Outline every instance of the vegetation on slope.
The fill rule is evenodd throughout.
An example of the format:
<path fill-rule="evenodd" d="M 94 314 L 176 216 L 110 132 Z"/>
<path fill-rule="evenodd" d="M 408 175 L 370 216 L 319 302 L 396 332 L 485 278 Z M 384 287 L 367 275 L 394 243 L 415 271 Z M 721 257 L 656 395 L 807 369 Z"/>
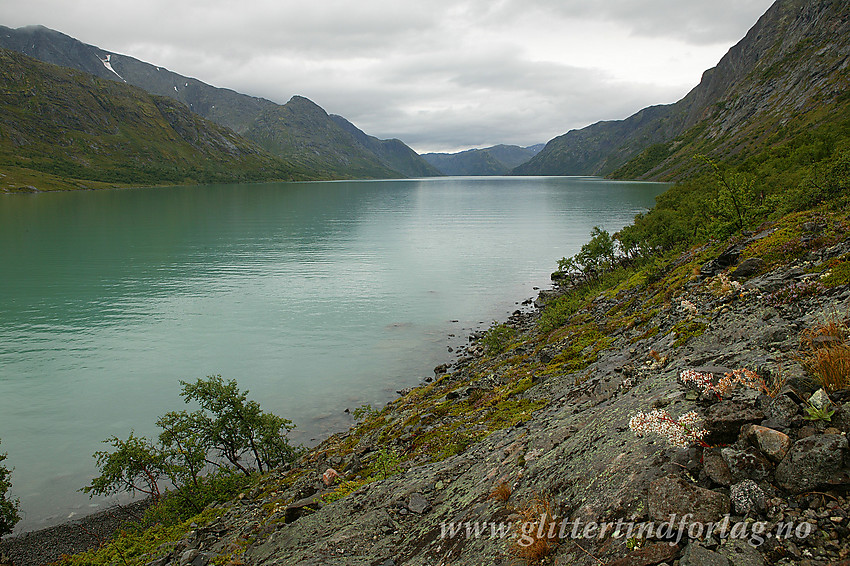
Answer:
<path fill-rule="evenodd" d="M 280 105 L 268 100 L 209 85 L 203 82 L 127 56 L 108 52 L 42 26 L 32 26 L 16 29 L 0 26 L 0 46 L 20 52 L 45 62 L 77 69 L 104 79 L 121 82 L 136 86 L 152 94 L 169 98 L 184 104 L 195 114 L 230 129 L 263 147 L 268 152 L 309 169 L 309 178 L 411 177 L 440 175 L 411 149 L 398 140 L 381 140 L 368 136 L 344 119 L 327 115 L 322 109 L 303 97 L 295 97 L 286 104 Z"/>
<path fill-rule="evenodd" d="M 3 165 L 0 187 L 9 191 L 32 185 L 37 189 L 80 188 L 298 179 L 304 178 L 303 170 L 274 157 L 227 129 L 205 121 L 170 99 L 152 96 L 137 88 L 96 78 L 80 72 L 42 63 L 12 51 L 0 50 L 0 161 Z M 40 181 L 44 175 L 48 180 L 45 187 Z"/>

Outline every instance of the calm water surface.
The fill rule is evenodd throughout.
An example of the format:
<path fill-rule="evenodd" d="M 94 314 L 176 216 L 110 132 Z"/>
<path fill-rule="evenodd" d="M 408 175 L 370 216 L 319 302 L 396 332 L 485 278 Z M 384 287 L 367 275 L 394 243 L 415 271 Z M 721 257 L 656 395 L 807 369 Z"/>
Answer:
<path fill-rule="evenodd" d="M 516 309 L 516 302 L 534 296 L 533 287 L 545 287 L 559 257 L 575 253 L 596 224 L 615 231 L 651 205 L 666 185 L 602 181 L 594 178 L 446 178 L 429 180 L 232 185 L 5 196 L 0 200 L 0 438 L 13 468 L 13 494 L 20 498 L 25 518 L 17 531 L 42 527 L 94 510 L 107 502 L 76 493 L 95 473 L 92 455 L 111 434 L 126 437 L 130 430 L 153 436 L 158 415 L 183 408 L 178 382 L 216 374 L 235 379 L 266 409 L 296 421 L 296 441 L 309 443 L 351 423 L 342 410 L 369 403 L 377 407 L 393 397 L 396 389 L 417 384 L 438 364 L 451 359 L 446 347 L 464 344 L 468 333 Z"/>

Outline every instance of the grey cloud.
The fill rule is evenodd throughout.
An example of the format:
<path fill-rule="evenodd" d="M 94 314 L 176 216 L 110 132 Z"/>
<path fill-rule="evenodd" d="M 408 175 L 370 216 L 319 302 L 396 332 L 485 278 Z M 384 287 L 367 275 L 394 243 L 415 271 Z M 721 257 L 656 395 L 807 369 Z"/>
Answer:
<path fill-rule="evenodd" d="M 529 51 L 529 35 L 541 31 L 548 37 L 557 38 L 561 29 L 588 21 L 612 34 L 599 39 L 613 50 L 629 50 L 628 36 L 672 39 L 684 46 L 732 45 L 768 6 L 770 0 L 718 0 L 714 2 L 671 0 L 483 0 L 408 2 L 397 0 L 315 0 L 308 2 L 289 0 L 198 0 L 130 2 L 123 0 L 7 0 L 0 5 L 0 22 L 12 26 L 40 23 L 106 49 L 127 54 L 204 81 L 283 103 L 296 93 L 307 96 L 332 113 L 341 114 L 372 135 L 400 138 L 417 149 L 448 149 L 504 143 L 537 144 L 569 130 L 602 119 L 622 118 L 646 105 L 674 101 L 697 83 L 688 79 L 663 82 L 654 77 L 616 81 L 611 70 L 581 66 L 582 57 L 570 57 L 571 65 L 560 62 L 557 44 L 541 53 Z"/>

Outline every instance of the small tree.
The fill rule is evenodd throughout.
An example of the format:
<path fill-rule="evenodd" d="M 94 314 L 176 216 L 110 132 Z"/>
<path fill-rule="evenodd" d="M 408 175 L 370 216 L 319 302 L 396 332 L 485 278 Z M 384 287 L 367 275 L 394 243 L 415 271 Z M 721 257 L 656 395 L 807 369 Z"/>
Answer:
<path fill-rule="evenodd" d="M 12 500 L 8 498 L 7 493 L 11 486 L 10 476 L 12 472 L 2 464 L 6 457 L 6 453 L 0 453 L 0 537 L 10 533 L 14 527 L 20 520 L 18 509 L 19 503 L 17 499 Z"/>
<path fill-rule="evenodd" d="M 562 258 L 558 263 L 559 271 L 575 276 L 579 275 L 586 281 L 596 279 L 606 272 L 611 270 L 617 264 L 616 251 L 614 238 L 605 230 L 597 226 L 591 230 L 591 239 L 583 245 L 579 253 L 569 258 Z"/>
<path fill-rule="evenodd" d="M 99 451 L 94 454 L 101 475 L 93 479 L 91 485 L 83 488 L 83 492 L 95 495 L 110 495 L 123 491 L 133 494 L 137 491 L 157 499 L 161 496 L 158 482 L 166 475 L 166 459 L 162 451 L 145 437 L 138 437 L 131 431 L 128 439 L 124 441 L 114 436 L 102 442 L 111 444 L 116 449 L 112 452 Z"/>
<path fill-rule="evenodd" d="M 299 450 L 289 444 L 286 435 L 294 426 L 290 421 L 273 414 L 264 413 L 257 402 L 247 400 L 247 391 L 240 392 L 234 380 L 224 382 L 220 376 L 212 376 L 192 383 L 181 382 L 183 389 L 181 394 L 186 402 L 196 401 L 202 409 L 192 412 L 170 412 L 159 418 L 156 424 L 161 430 L 157 443 L 131 433 L 127 441 L 114 437 L 103 441 L 112 445 L 113 451 L 99 451 L 94 454 L 100 473 L 83 491 L 90 494 L 107 495 L 123 491 L 132 493 L 139 492 L 157 498 L 161 497 L 159 483 L 168 480 L 177 490 L 176 494 L 184 508 L 195 508 L 198 512 L 214 494 L 216 483 L 236 484 L 231 479 L 235 469 L 248 476 L 253 465 L 244 461 L 246 454 L 260 472 L 295 459 Z M 201 474 L 211 465 L 219 470 L 205 478 Z M 217 451 L 222 459 L 214 459 L 211 454 Z"/>
<path fill-rule="evenodd" d="M 234 379 L 224 382 L 219 375 L 196 380 L 195 384 L 181 381 L 183 388 L 181 395 L 187 403 L 194 401 L 201 405 L 201 410 L 195 413 L 197 433 L 209 442 L 210 448 L 217 450 L 219 454 L 244 474 L 250 474 L 250 465 L 243 464 L 243 456 L 248 455 L 261 473 L 291 460 L 297 455 L 297 450 L 288 443 L 287 435 L 294 427 L 292 422 L 276 415 L 264 413 L 257 402 L 246 398 L 248 391 L 240 392 Z"/>

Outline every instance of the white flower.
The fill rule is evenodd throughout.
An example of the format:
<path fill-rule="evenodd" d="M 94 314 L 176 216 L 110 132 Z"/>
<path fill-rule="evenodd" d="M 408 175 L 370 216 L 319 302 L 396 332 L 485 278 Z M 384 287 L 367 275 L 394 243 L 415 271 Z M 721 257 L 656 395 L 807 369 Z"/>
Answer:
<path fill-rule="evenodd" d="M 700 419 L 697 413 L 693 411 L 683 414 L 678 421 L 672 418 L 665 410 L 655 409 L 648 413 L 640 412 L 631 418 L 629 424 L 630 429 L 640 436 L 652 433 L 664 437 L 670 445 L 685 448 L 695 443 L 706 446 L 702 439 L 708 432 L 700 426 Z"/>

